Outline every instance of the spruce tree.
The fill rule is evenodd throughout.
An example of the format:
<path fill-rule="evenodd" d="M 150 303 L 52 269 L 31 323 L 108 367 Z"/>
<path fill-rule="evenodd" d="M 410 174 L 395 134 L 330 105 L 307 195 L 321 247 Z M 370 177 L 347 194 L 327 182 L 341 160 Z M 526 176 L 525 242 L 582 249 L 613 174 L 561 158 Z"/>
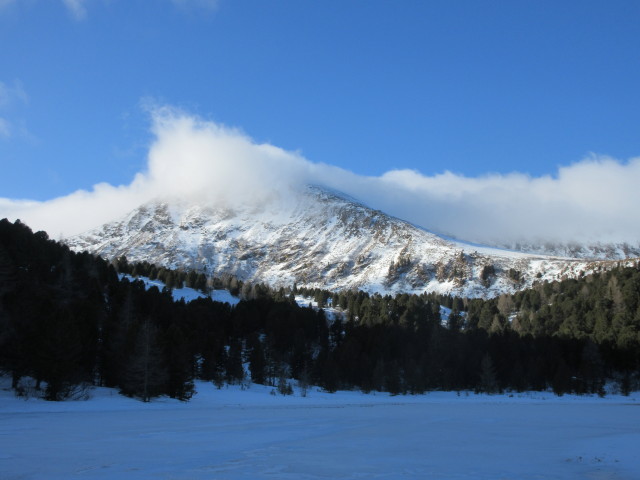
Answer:
<path fill-rule="evenodd" d="M 145 320 L 139 327 L 136 339 L 135 349 L 126 364 L 122 386 L 123 393 L 140 398 L 144 402 L 148 402 L 153 398 L 163 393 L 165 389 L 168 373 L 161 354 L 158 342 L 158 328 L 149 320 Z"/>
<path fill-rule="evenodd" d="M 496 374 L 492 359 L 488 353 L 485 354 L 482 359 L 480 367 L 480 375 L 479 390 L 482 392 L 491 394 L 497 392 L 498 388 Z"/>

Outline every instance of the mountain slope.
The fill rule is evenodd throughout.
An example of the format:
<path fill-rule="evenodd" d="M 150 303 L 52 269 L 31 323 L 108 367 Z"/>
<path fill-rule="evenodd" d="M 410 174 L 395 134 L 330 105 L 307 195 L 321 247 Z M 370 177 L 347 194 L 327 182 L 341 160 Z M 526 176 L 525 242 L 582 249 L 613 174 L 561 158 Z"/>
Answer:
<path fill-rule="evenodd" d="M 577 259 L 594 260 L 624 260 L 636 257 L 640 257 L 640 245 L 634 245 L 627 243 L 588 243 L 579 243 L 575 242 L 567 243 L 557 243 L 543 242 L 539 243 L 525 242 L 520 243 L 499 245 L 499 247 L 524 252 L 545 255 L 559 256 Z"/>
<path fill-rule="evenodd" d="M 110 258 L 126 255 L 132 261 L 145 261 L 173 268 L 197 269 L 211 275 L 232 274 L 243 280 L 260 281 L 275 286 L 297 284 L 334 290 L 355 288 L 381 293 L 434 291 L 476 297 L 490 297 L 524 288 L 537 280 L 553 280 L 598 268 L 601 264 L 562 258 L 532 255 L 453 242 L 367 207 L 348 197 L 319 187 L 309 187 L 303 192 L 265 202 L 259 206 L 207 206 L 203 203 L 180 200 L 150 202 L 138 208 L 122 219 L 66 241 L 74 250 L 86 250 Z"/>

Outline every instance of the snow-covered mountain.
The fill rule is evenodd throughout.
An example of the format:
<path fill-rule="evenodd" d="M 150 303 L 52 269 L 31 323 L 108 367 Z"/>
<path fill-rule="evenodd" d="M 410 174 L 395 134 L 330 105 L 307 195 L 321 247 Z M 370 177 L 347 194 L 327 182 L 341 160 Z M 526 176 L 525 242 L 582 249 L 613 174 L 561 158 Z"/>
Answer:
<path fill-rule="evenodd" d="M 594 260 L 625 260 L 631 258 L 640 257 L 640 245 L 634 245 L 627 243 L 579 243 L 575 242 L 567 243 L 560 243 L 542 242 L 538 243 L 526 242 L 519 242 L 521 243 L 499 245 L 499 247 L 523 252 L 546 255 L 559 256 L 577 259 Z"/>
<path fill-rule="evenodd" d="M 433 291 L 475 297 L 490 297 L 524 288 L 539 280 L 555 280 L 566 276 L 574 277 L 603 267 L 604 263 L 521 253 L 450 241 L 401 220 L 372 209 L 340 193 L 314 186 L 297 193 L 266 201 L 258 205 L 211 206 L 204 202 L 177 200 L 151 202 L 139 207 L 120 220 L 67 240 L 74 250 L 86 250 L 110 258 L 126 255 L 130 261 L 144 261 L 173 268 L 195 269 L 213 275 L 232 274 L 243 280 L 264 282 L 272 286 L 305 285 L 335 290 L 356 288 L 372 292 L 388 293 Z"/>

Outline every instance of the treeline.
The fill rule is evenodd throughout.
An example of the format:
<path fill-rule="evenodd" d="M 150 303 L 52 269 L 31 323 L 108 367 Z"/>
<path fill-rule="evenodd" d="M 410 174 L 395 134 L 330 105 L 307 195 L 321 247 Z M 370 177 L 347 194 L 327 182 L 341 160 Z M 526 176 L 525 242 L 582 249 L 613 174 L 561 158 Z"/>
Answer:
<path fill-rule="evenodd" d="M 399 390 L 414 392 L 435 389 L 488 391 L 553 389 L 557 393 L 603 393 L 606 380 L 615 380 L 623 394 L 640 387 L 640 266 L 636 265 L 560 282 L 536 284 L 532 289 L 488 300 L 460 298 L 433 293 L 418 295 L 401 294 L 394 296 L 352 291 L 334 293 L 320 289 L 297 288 L 297 293 L 312 298 L 320 304 L 345 310 L 351 338 L 358 331 L 365 331 L 367 336 L 380 332 L 380 343 L 393 351 L 393 339 L 397 339 L 398 349 L 393 353 L 383 353 L 374 364 L 368 363 L 378 374 L 385 369 L 392 372 L 400 371 L 404 381 Z M 450 309 L 445 319 L 440 316 L 441 306 Z M 349 354 L 352 360 L 342 363 L 348 367 L 359 354 Z M 366 381 L 358 385 L 366 389 L 370 384 Z M 384 382 L 375 380 L 376 389 Z M 357 341 L 355 351 L 364 342 Z M 396 390 L 387 385 L 386 390 Z"/>
<path fill-rule="evenodd" d="M 246 303 L 232 310 L 228 304 L 202 299 L 190 303 L 174 302 L 169 288 L 146 290 L 142 281 L 119 280 L 118 273 L 147 273 L 147 265 L 132 266 L 130 271 L 125 259 L 112 263 L 86 253 L 74 253 L 65 246 L 53 241 L 43 232 L 35 233 L 18 221 L 13 224 L 5 220 L 0 220 L 0 370 L 11 375 L 13 388 L 20 394 L 23 387 L 21 379 L 34 378 L 38 390 L 41 386 L 45 399 L 59 400 L 76 395 L 86 384 L 118 387 L 122 393 L 146 400 L 163 394 L 186 401 L 194 393 L 193 380 L 199 378 L 216 381 L 219 385 L 244 379 L 244 363 L 256 344 L 249 344 L 247 331 L 263 317 L 274 318 L 277 302 L 265 298 Z M 157 270 L 156 278 L 174 278 L 176 287 L 189 282 L 189 273 L 184 281 L 180 272 Z M 302 318 L 312 316 L 315 323 L 318 315 L 289 304 Z M 274 375 L 273 361 L 263 367 L 265 379 L 271 380 Z M 252 365 L 257 379 L 259 359 L 254 359 Z M 272 352 L 265 348 L 264 358 L 269 359 Z M 260 292 L 261 288 L 253 286 L 251 292 Z M 194 285 L 203 278 L 196 275 Z M 283 322 L 278 319 L 274 330 Z"/>
<path fill-rule="evenodd" d="M 204 273 L 192 270 L 170 269 L 159 267 L 148 262 L 129 262 L 125 256 L 114 259 L 113 264 L 119 274 L 127 274 L 134 277 L 146 277 L 152 280 L 159 280 L 169 289 L 188 287 L 207 293 L 217 289 L 226 290 L 232 295 L 247 300 L 269 296 L 277 298 L 285 294 L 283 288 L 275 291 L 264 284 L 258 283 L 243 282 L 233 275 L 226 274 L 219 277 L 211 276 L 207 277 Z"/>
<path fill-rule="evenodd" d="M 614 268 L 610 270 L 586 275 L 579 279 L 568 279 L 556 282 L 539 282 L 529 289 L 510 295 L 505 294 L 493 299 L 468 299 L 433 293 L 418 295 L 401 294 L 394 297 L 355 291 L 333 293 L 325 290 L 299 288 L 296 292 L 314 299 L 322 306 L 329 305 L 348 311 L 349 316 L 367 325 L 378 323 L 395 323 L 406 324 L 406 313 L 411 311 L 403 307 L 411 302 L 419 304 L 431 304 L 432 311 L 423 315 L 438 315 L 437 306 L 443 306 L 453 311 L 453 319 L 448 326 L 453 329 L 468 331 L 479 329 L 495 334 L 510 332 L 536 337 L 555 336 L 589 340 L 596 344 L 629 350 L 637 350 L 640 345 L 640 261 L 635 266 Z"/>
<path fill-rule="evenodd" d="M 158 267 L 147 262 L 137 262 L 131 265 L 124 256 L 117 259 L 113 262 L 114 266 L 119 273 L 124 274 L 128 274 L 134 277 L 142 276 L 154 280 L 158 280 L 164 283 L 168 289 L 187 287 L 206 292 L 209 288 L 214 288 L 212 282 L 209 282 L 204 274 L 193 271 L 174 270 L 163 267 Z"/>
<path fill-rule="evenodd" d="M 76 253 L 21 224 L 1 220 L 0 225 L 0 369 L 11 375 L 14 389 L 20 392 L 23 377 L 34 378 L 48 399 L 59 400 L 74 394 L 81 385 L 101 385 L 119 388 L 122 393 L 146 400 L 162 394 L 188 401 L 194 393 L 194 379 L 210 380 L 219 386 L 250 380 L 272 386 L 282 393 L 289 393 L 292 379 L 303 388 L 316 384 L 327 390 L 352 389 L 398 393 L 419 393 L 436 389 L 494 392 L 505 390 L 541 390 L 552 388 L 555 392 L 602 393 L 606 379 L 616 379 L 624 393 L 637 387 L 640 352 L 638 344 L 638 269 L 625 269 L 566 283 L 541 285 L 529 291 L 488 301 L 459 299 L 434 295 L 370 295 L 363 292 L 333 292 L 299 288 L 273 290 L 264 285 L 238 281 L 231 277 L 215 280 L 193 272 L 170 271 L 147 264 L 130 264 L 124 258 L 110 263 L 86 253 Z M 155 277 L 174 286 L 186 285 L 203 289 L 234 287 L 243 300 L 235 307 L 205 298 L 186 303 L 173 301 L 169 289 L 145 288 L 141 281 L 119 281 L 118 273 Z M 328 319 L 322 309 L 300 308 L 294 300 L 295 293 L 314 298 L 320 306 L 334 306 L 345 313 Z M 443 322 L 441 304 L 453 310 Z M 567 328 L 575 322 L 570 316 L 580 317 L 579 330 Z M 602 322 L 611 327 L 603 338 Z"/>

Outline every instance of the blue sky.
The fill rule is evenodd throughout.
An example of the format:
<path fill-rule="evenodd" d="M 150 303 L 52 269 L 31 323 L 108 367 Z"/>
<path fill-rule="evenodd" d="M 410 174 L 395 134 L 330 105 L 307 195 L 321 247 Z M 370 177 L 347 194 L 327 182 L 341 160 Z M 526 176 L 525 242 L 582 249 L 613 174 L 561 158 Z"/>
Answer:
<path fill-rule="evenodd" d="M 639 155 L 640 111 L 640 1 L 458 1 L 152 0 L 0 0 L 0 198 L 44 201 L 104 182 L 114 186 L 130 184 L 137 173 L 147 171 L 149 148 L 153 141 L 153 108 L 166 104 L 205 120 L 240 129 L 255 143 L 267 143 L 302 155 L 308 162 L 329 164 L 361 176 L 377 178 L 392 170 L 413 170 L 428 179 L 450 171 L 467 184 L 492 174 L 522 173 L 530 180 L 560 176 L 559 168 L 572 166 L 593 154 L 615 158 L 611 165 L 623 167 Z"/>

